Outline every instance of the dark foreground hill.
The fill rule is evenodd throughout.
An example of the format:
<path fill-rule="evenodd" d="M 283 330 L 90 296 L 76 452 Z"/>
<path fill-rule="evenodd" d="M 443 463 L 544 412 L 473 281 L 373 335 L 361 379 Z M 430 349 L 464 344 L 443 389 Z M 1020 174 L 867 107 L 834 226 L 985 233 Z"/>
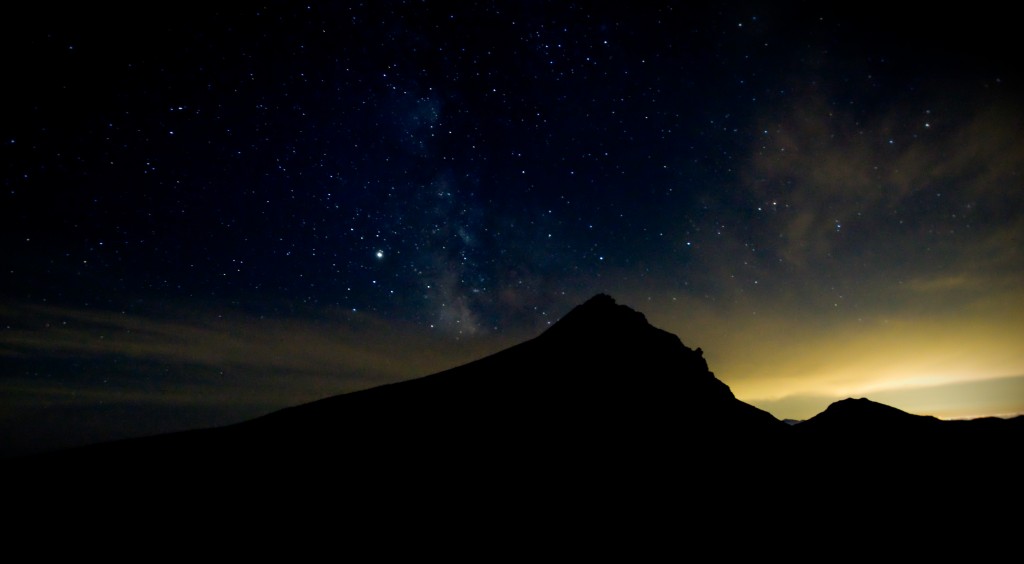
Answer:
<path fill-rule="evenodd" d="M 602 294 L 579 306 L 538 337 L 475 362 L 426 377 L 338 396 L 281 411 L 233 426 L 119 442 L 61 452 L 38 460 L 111 465 L 150 466 L 154 472 L 169 466 L 270 464 L 277 460 L 307 460 L 350 470 L 369 461 L 348 456 L 352 450 L 372 454 L 373 461 L 394 458 L 439 459 L 439 455 L 475 457 L 548 457 L 571 463 L 579 456 L 630 450 L 633 455 L 686 448 L 710 448 L 727 443 L 767 439 L 787 430 L 774 416 L 736 399 L 728 387 L 710 372 L 700 350 L 688 349 L 676 336 L 649 325 L 643 315 Z"/>
<path fill-rule="evenodd" d="M 709 370 L 700 350 L 688 348 L 675 336 L 649 325 L 643 315 L 601 294 L 577 307 L 537 338 L 471 363 L 422 378 L 324 399 L 232 426 L 116 442 L 13 461 L 4 471 L 7 482 L 21 485 L 8 501 L 21 512 L 81 512 L 96 506 L 117 507 L 121 514 L 161 523 L 183 509 L 194 517 L 255 518 L 294 524 L 321 510 L 344 520 L 404 519 L 414 515 L 426 525 L 455 510 L 463 527 L 526 513 L 531 524 L 548 528 L 566 518 L 602 530 L 619 527 L 680 527 L 680 514 L 699 519 L 699 528 L 721 522 L 751 530 L 770 530 L 801 514 L 848 521 L 863 512 L 884 523 L 893 507 L 987 510 L 997 495 L 1009 500 L 1021 492 L 1013 468 L 1024 420 L 953 423 L 912 415 L 866 400 L 844 400 L 809 421 L 791 426 L 740 400 Z"/>

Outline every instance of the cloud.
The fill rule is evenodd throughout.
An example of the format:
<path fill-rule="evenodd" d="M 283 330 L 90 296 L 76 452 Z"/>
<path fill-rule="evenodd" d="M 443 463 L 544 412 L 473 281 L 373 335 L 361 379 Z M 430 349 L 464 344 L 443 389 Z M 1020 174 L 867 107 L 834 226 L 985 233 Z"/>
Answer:
<path fill-rule="evenodd" d="M 962 274 L 946 275 L 934 277 L 921 277 L 909 281 L 907 285 L 912 291 L 927 294 L 953 291 L 977 289 L 981 287 L 983 281 L 976 277 L 961 273 Z"/>
<path fill-rule="evenodd" d="M 501 341 L 456 340 L 431 335 L 419 327 L 384 321 L 371 315 L 339 312 L 320 316 L 270 318 L 239 313 L 197 313 L 169 310 L 161 314 L 142 314 L 51 306 L 8 304 L 0 306 L 4 318 L 13 321 L 0 335 L 0 357 L 17 363 L 37 360 L 123 358 L 136 364 L 191 368 L 190 375 L 201 375 L 200 381 L 173 380 L 151 398 L 154 402 L 227 400 L 243 398 L 265 405 L 285 405 L 428 374 L 461 364 L 500 349 Z M 21 381 L 22 393 L 26 386 L 39 386 L 39 394 L 55 385 L 37 377 Z M 87 394 L 81 380 L 61 382 L 57 387 Z M 10 387 L 15 379 L 8 373 L 5 386 Z"/>
<path fill-rule="evenodd" d="M 214 306 L 201 311 L 165 304 L 143 313 L 17 303 L 1 303 L 0 316 L 7 323 L 0 334 L 0 458 L 108 440 L 228 424 L 325 397 L 435 373 L 480 358 L 514 344 L 519 335 L 456 338 L 364 313 L 311 311 L 273 317 L 253 315 Z"/>
<path fill-rule="evenodd" d="M 1022 231 L 1017 211 L 1024 205 L 1021 164 L 1024 160 L 1024 116 L 1016 104 L 997 99 L 949 101 L 933 95 L 934 108 L 900 105 L 869 115 L 853 104 L 839 104 L 824 85 L 795 92 L 786 107 L 777 107 L 762 116 L 742 182 L 758 205 L 771 213 L 767 236 L 780 239 L 780 258 L 802 267 L 861 249 L 864 240 L 883 242 L 906 254 L 920 249 L 921 245 L 956 245 L 968 256 L 987 234 L 1009 227 L 1019 240 Z M 858 242 L 856 247 L 842 246 L 851 236 Z M 860 235 L 843 235 L 860 230 Z"/>

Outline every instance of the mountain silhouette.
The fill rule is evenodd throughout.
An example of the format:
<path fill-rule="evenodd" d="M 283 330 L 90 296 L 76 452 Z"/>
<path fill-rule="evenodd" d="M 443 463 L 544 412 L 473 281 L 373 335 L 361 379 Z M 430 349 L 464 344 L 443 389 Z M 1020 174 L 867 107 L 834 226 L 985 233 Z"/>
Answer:
<path fill-rule="evenodd" d="M 848 398 L 833 403 L 827 407 L 825 411 L 800 424 L 801 431 L 809 431 L 833 433 L 864 433 L 883 432 L 887 433 L 913 431 L 924 431 L 934 429 L 941 421 L 931 416 L 914 415 L 890 406 L 872 401 L 866 398 Z"/>
<path fill-rule="evenodd" d="M 567 516 L 605 534 L 616 534 L 621 526 L 663 531 L 671 524 L 649 509 L 656 506 L 702 516 L 696 532 L 719 523 L 750 531 L 777 531 L 785 522 L 765 518 L 767 508 L 823 518 L 810 524 L 855 526 L 857 511 L 879 514 L 893 500 L 921 507 L 983 511 L 1011 483 L 1013 448 L 1024 434 L 1024 417 L 1013 421 L 946 422 L 911 414 L 865 399 L 841 400 L 808 421 L 790 424 L 739 400 L 709 369 L 700 348 L 690 349 L 676 336 L 650 325 L 642 314 L 601 293 L 575 308 L 537 337 L 481 359 L 428 376 L 331 397 L 230 426 L 113 442 L 12 461 L 3 471 L 9 483 L 23 484 L 8 500 L 11 511 L 46 519 L 54 506 L 88 520 L 89 507 L 116 505 L 123 513 L 165 523 L 167 507 L 216 507 L 215 515 L 247 520 L 258 514 L 284 527 L 306 522 L 315 507 L 364 522 L 394 519 L 396 510 L 430 523 L 437 519 L 434 509 L 457 510 L 470 530 L 520 511 L 545 527 L 559 527 Z M 823 504 L 823 493 L 838 491 L 857 503 Z M 942 501 L 933 497 L 935 481 L 945 487 Z"/>
<path fill-rule="evenodd" d="M 1019 437 L 1024 433 L 1024 416 L 1007 419 L 990 417 L 971 420 L 944 421 L 934 417 L 911 414 L 896 408 L 864 398 L 849 398 L 832 403 L 821 413 L 792 427 L 802 449 L 845 458 L 858 457 L 863 460 L 872 460 L 884 455 L 891 462 L 904 466 L 921 467 L 931 464 L 963 467 L 965 461 L 974 461 L 973 457 L 991 458 L 1003 449 L 1007 440 L 1015 435 Z M 952 459 L 949 455 L 954 452 L 961 455 L 958 460 Z"/>
<path fill-rule="evenodd" d="M 538 337 L 479 360 L 429 376 L 337 396 L 282 410 L 238 425 L 118 442 L 67 451 L 52 456 L 121 466 L 120 459 L 157 468 L 203 461 L 220 465 L 247 465 L 250 459 L 282 458 L 346 465 L 341 454 L 324 446 L 343 442 L 347 451 L 359 450 L 362 459 L 382 460 L 472 452 L 484 457 L 523 457 L 546 456 L 568 462 L 616 449 L 637 452 L 652 450 L 652 445 L 686 441 L 688 445 L 721 446 L 723 441 L 751 440 L 783 431 L 785 425 L 768 413 L 736 399 L 731 390 L 710 371 L 700 349 L 689 349 L 674 335 L 651 326 L 644 316 L 601 293 L 574 309 Z"/>

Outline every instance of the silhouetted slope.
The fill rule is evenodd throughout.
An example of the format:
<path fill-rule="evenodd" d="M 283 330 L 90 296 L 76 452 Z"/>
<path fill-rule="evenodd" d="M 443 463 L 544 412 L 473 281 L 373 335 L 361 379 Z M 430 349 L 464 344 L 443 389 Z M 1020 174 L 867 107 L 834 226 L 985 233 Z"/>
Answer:
<path fill-rule="evenodd" d="M 876 528 L 901 526 L 905 507 L 926 511 L 988 511 L 1005 491 L 1018 492 L 1014 460 L 1024 421 L 943 422 L 866 400 L 843 400 L 810 420 L 791 426 L 741 401 L 708 368 L 700 350 L 687 348 L 676 336 L 651 326 L 643 315 L 601 294 L 577 307 L 536 338 L 484 358 L 430 376 L 323 399 L 232 426 L 109 443 L 16 461 L 1 470 L 8 483 L 18 485 L 5 501 L 22 523 L 52 522 L 55 514 L 75 526 L 92 520 L 95 507 L 115 508 L 121 525 L 153 531 L 153 523 L 176 528 L 179 513 L 219 526 L 226 519 L 268 523 L 304 534 L 306 526 L 341 520 L 350 527 L 378 523 L 386 530 L 398 518 L 414 519 L 415 525 L 450 534 L 446 515 L 456 513 L 459 535 L 494 532 L 494 523 L 509 523 L 503 542 L 520 542 L 520 529 L 558 531 L 570 522 L 588 532 L 587 539 L 615 537 L 628 529 L 646 539 L 654 532 L 674 543 L 682 530 L 692 539 L 729 530 L 790 535 L 790 520 L 800 520 L 800 531 L 847 538 L 867 514 Z"/>
<path fill-rule="evenodd" d="M 192 513 L 197 506 L 214 515 L 246 520 L 258 515 L 288 527 L 324 508 L 349 520 L 386 522 L 412 514 L 431 524 L 439 518 L 438 508 L 458 514 L 464 531 L 519 512 L 532 527 L 555 528 L 569 515 L 577 523 L 614 535 L 643 521 L 636 518 L 653 499 L 725 519 L 739 499 L 746 503 L 772 479 L 758 468 L 773 464 L 767 453 L 786 426 L 767 413 L 741 402 L 709 371 L 700 351 L 686 348 L 677 337 L 650 326 L 642 315 L 601 294 L 576 308 L 538 337 L 468 364 L 425 377 L 328 398 L 227 427 L 116 442 L 42 456 L 19 462 L 11 481 L 34 484 L 19 491 L 13 506 L 39 508 L 38 519 L 45 519 L 51 506 L 87 515 L 89 508 L 115 505 L 120 513 L 166 524 L 169 506 Z M 646 532 L 669 526 L 661 521 L 642 526 Z"/>
<path fill-rule="evenodd" d="M 430 376 L 338 396 L 287 409 L 239 425 L 100 445 L 53 455 L 61 460 L 156 471 L 211 465 L 222 467 L 250 467 L 255 461 L 263 465 L 315 463 L 354 472 L 372 472 L 429 459 L 522 460 L 538 458 L 575 465 L 607 456 L 674 457 L 696 448 L 741 451 L 739 441 L 757 445 L 759 437 L 783 432 L 785 425 L 766 412 L 737 400 L 728 388 L 710 372 L 700 350 L 689 350 L 676 336 L 649 325 L 643 315 L 601 294 L 577 307 L 536 338 L 474 362 Z"/>
<path fill-rule="evenodd" d="M 726 385 L 713 376 L 701 354 L 684 346 L 676 336 L 650 326 L 643 315 L 600 294 L 572 311 L 537 338 L 468 364 L 426 377 L 330 398 L 275 413 L 232 429 L 233 433 L 257 435 L 289 450 L 304 449 L 332 435 L 371 448 L 383 438 L 408 450 L 437 449 L 462 451 L 470 448 L 493 454 L 510 451 L 520 456 L 546 455 L 564 459 L 614 449 L 636 451 L 685 439 L 709 443 L 777 432 L 784 426 L 768 413 L 737 400 Z"/>
<path fill-rule="evenodd" d="M 842 482 L 873 499 L 883 494 L 909 505 L 932 507 L 937 511 L 964 510 L 976 511 L 990 504 L 986 497 L 1007 495 L 1006 487 L 1020 480 L 1014 474 L 1016 455 L 1012 446 L 1024 439 L 1024 418 L 1015 418 L 1021 421 L 990 418 L 970 421 L 945 421 L 929 416 L 916 415 L 866 399 L 849 398 L 832 404 L 823 412 L 806 421 L 792 427 L 791 458 L 804 469 L 809 489 L 829 489 Z"/>
<path fill-rule="evenodd" d="M 798 428 L 804 432 L 855 434 L 920 432 L 934 430 L 941 421 L 931 416 L 913 415 L 893 407 L 863 398 L 858 399 L 848 398 L 833 403 L 827 407 L 825 411 L 799 424 Z"/>
<path fill-rule="evenodd" d="M 263 421 L 281 422 L 287 419 L 326 421 L 346 411 L 362 409 L 355 403 L 374 402 L 393 403 L 402 407 L 389 408 L 392 412 L 431 415 L 426 422 L 446 419 L 453 411 L 494 420 L 497 412 L 512 421 L 517 429 L 542 417 L 548 423 L 579 421 L 581 415 L 591 416 L 588 426 L 624 418 L 626 413 L 643 418 L 674 418 L 713 432 L 718 424 L 734 427 L 777 427 L 778 421 L 768 413 L 736 400 L 729 388 L 710 372 L 701 352 L 686 348 L 676 336 L 649 325 L 643 315 L 600 294 L 572 311 L 537 338 L 475 362 L 426 377 L 336 397 L 273 414 Z"/>
<path fill-rule="evenodd" d="M 864 398 L 850 398 L 832 403 L 821 413 L 793 427 L 797 435 L 822 438 L 831 441 L 856 439 L 867 441 L 873 445 L 883 446 L 890 443 L 911 440 L 916 443 L 947 442 L 962 439 L 967 442 L 985 444 L 989 438 L 1003 439 L 1010 434 L 1024 432 L 1024 416 L 1008 419 L 991 417 L 968 420 L 943 421 L 932 416 L 911 414 L 896 408 Z"/>

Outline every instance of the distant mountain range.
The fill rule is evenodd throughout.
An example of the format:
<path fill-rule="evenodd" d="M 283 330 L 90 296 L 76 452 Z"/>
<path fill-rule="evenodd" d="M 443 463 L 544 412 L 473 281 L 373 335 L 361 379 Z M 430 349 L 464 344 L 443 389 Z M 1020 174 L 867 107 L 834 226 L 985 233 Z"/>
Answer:
<path fill-rule="evenodd" d="M 9 461 L 3 472 L 9 482 L 25 485 L 10 499 L 29 513 L 42 507 L 83 508 L 112 503 L 153 519 L 155 508 L 184 504 L 235 514 L 269 509 L 278 517 L 297 507 L 327 506 L 375 515 L 453 506 L 482 517 L 532 507 L 533 517 L 548 524 L 559 511 L 593 518 L 608 511 L 644 511 L 652 504 L 747 522 L 754 507 L 792 514 L 815 513 L 847 518 L 846 509 L 820 505 L 831 496 L 852 494 L 857 501 L 889 499 L 924 507 L 988 510 L 998 504 L 990 496 L 1020 493 L 1017 458 L 1024 436 L 1024 418 L 947 421 L 911 414 L 865 399 L 840 400 L 809 420 L 793 424 L 743 402 L 710 371 L 700 349 L 687 348 L 676 336 L 651 326 L 642 314 L 599 294 L 573 310 L 538 337 L 476 361 L 429 376 L 337 396 L 283 410 L 235 425 L 102 444 Z M 943 488 L 941 499 L 935 497 L 934 483 Z"/>

